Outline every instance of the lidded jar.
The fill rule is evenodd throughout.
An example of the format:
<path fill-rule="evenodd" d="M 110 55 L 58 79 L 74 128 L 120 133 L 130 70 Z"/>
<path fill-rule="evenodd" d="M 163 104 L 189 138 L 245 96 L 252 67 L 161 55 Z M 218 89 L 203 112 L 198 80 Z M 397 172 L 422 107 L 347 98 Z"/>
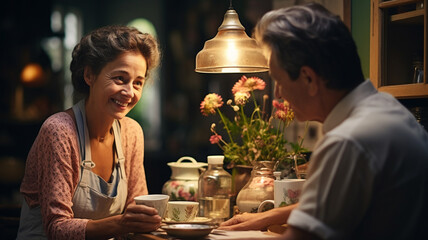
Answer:
<path fill-rule="evenodd" d="M 201 168 L 207 166 L 207 163 L 197 162 L 193 157 L 185 156 L 180 158 L 177 162 L 169 162 L 168 165 L 171 169 L 172 173 L 170 179 L 164 184 L 162 189 L 162 193 L 170 196 L 170 201 L 197 201 L 198 187 L 198 180 L 200 175 L 199 170 Z M 182 162 L 188 160 L 191 162 Z"/>

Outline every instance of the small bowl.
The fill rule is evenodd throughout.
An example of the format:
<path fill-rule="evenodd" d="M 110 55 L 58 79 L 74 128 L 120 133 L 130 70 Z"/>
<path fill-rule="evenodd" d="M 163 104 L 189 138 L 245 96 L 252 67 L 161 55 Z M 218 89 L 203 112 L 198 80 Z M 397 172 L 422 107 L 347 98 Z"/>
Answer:
<path fill-rule="evenodd" d="M 168 235 L 180 238 L 201 238 L 206 236 L 210 234 L 211 232 L 215 227 L 215 226 L 199 224 L 169 224 L 171 225 L 167 225 L 161 226 L 162 229 L 166 231 Z"/>

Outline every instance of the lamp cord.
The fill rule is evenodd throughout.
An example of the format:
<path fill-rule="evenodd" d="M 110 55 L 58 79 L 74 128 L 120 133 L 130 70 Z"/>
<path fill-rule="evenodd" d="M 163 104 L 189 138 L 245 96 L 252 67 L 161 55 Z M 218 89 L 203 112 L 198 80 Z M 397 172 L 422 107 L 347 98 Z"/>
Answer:
<path fill-rule="evenodd" d="M 232 1 L 233 0 L 230 0 L 229 10 L 233 10 Z"/>

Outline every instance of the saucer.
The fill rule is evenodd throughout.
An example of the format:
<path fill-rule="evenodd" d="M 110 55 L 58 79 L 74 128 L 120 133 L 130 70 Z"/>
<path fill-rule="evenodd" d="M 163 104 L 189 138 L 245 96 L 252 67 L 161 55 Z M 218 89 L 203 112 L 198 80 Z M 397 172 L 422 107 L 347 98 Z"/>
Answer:
<path fill-rule="evenodd" d="M 168 224 L 203 224 L 211 222 L 212 220 L 211 218 L 201 217 L 196 217 L 192 220 L 187 222 L 181 221 L 175 221 L 169 218 L 164 218 L 162 222 Z"/>
<path fill-rule="evenodd" d="M 198 224 L 170 224 L 172 225 L 167 225 L 161 226 L 162 229 L 166 231 L 168 235 L 181 238 L 201 238 L 206 236 L 215 228 L 214 226 Z"/>

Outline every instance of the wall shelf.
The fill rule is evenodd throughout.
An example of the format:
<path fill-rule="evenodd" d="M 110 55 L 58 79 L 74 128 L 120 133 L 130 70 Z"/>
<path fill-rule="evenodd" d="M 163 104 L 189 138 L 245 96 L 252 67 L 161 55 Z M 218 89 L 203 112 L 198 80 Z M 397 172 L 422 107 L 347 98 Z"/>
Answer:
<path fill-rule="evenodd" d="M 427 0 L 395 0 L 389 1 L 375 0 L 371 0 L 371 20 L 370 43 L 370 78 L 376 88 L 380 91 L 388 92 L 397 98 L 428 98 L 428 86 L 426 76 L 427 54 L 427 15 L 426 8 Z M 415 83 L 413 79 L 414 73 L 414 66 L 418 62 L 422 62 L 424 78 L 422 83 Z"/>
<path fill-rule="evenodd" d="M 424 17 L 424 13 L 425 13 L 424 9 L 420 9 L 412 11 L 403 13 L 402 13 L 391 15 L 391 22 L 402 22 L 415 23 L 419 23 L 423 24 Z"/>

